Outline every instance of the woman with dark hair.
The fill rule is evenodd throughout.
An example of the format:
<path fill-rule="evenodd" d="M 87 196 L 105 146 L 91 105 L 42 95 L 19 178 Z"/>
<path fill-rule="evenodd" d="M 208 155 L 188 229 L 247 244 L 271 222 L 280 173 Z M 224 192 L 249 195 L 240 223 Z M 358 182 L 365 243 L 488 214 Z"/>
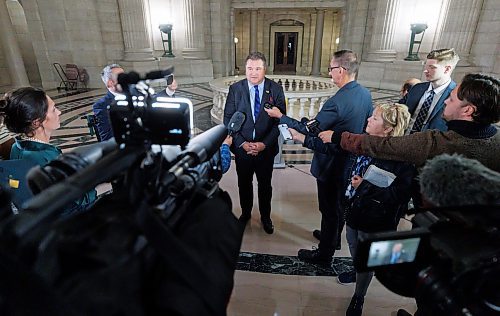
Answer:
<path fill-rule="evenodd" d="M 29 160 L 37 165 L 44 166 L 56 158 L 62 153 L 60 149 L 48 143 L 54 131 L 60 127 L 60 118 L 61 112 L 56 108 L 55 103 L 43 90 L 30 87 L 23 87 L 6 93 L 0 101 L 0 114 L 3 118 L 3 123 L 9 131 L 18 134 L 12 147 L 10 155 L 10 159 L 22 159 Z M 96 191 L 92 190 L 83 197 L 64 210 L 65 215 L 76 211 L 88 209 L 96 199 Z"/>

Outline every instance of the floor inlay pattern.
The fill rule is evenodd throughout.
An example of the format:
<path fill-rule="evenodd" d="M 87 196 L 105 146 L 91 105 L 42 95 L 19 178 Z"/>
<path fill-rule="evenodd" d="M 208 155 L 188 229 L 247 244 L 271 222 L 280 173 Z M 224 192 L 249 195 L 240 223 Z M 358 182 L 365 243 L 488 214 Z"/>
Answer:
<path fill-rule="evenodd" d="M 300 260 L 295 256 L 288 256 L 265 254 L 246 252 L 240 252 L 239 259 L 237 265 L 238 270 L 264 273 L 290 275 L 317 276 L 336 276 L 341 273 L 353 270 L 352 259 L 345 257 L 334 257 L 331 266 L 328 267 L 323 265 L 307 263 Z"/>

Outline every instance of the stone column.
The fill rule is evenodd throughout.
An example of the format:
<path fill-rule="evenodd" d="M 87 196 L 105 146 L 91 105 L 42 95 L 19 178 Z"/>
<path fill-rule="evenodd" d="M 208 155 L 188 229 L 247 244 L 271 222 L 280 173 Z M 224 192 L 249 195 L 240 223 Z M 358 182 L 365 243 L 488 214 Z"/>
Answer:
<path fill-rule="evenodd" d="M 447 48 L 454 48 L 460 58 L 459 66 L 470 66 L 472 62 L 470 59 L 470 53 L 474 35 L 478 22 L 483 0 L 455 0 L 450 1 L 443 28 L 436 49 Z"/>
<path fill-rule="evenodd" d="M 312 67 L 311 75 L 317 76 L 321 74 L 321 66 L 322 44 L 323 32 L 324 28 L 324 24 L 325 10 L 317 10 L 316 25 L 313 54 Z"/>
<path fill-rule="evenodd" d="M 257 51 L 257 31 L 258 33 L 257 26 L 257 17 L 258 11 L 256 10 L 250 10 L 250 41 L 249 52 L 253 52 Z"/>
<path fill-rule="evenodd" d="M 386 62 L 396 60 L 396 52 L 394 48 L 394 40 L 395 24 L 398 12 L 400 0 L 377 0 L 375 18 L 367 60 L 371 61 Z"/>
<path fill-rule="evenodd" d="M 154 60 L 153 55 L 153 50 L 151 46 L 149 29 L 146 16 L 147 9 L 145 0 L 118 0 L 124 43 L 124 61 L 149 61 Z"/>
<path fill-rule="evenodd" d="M 3 53 L 8 69 L 10 77 L 11 85 L 13 88 L 17 87 L 28 86 L 30 85 L 18 43 L 16 39 L 14 29 L 10 18 L 5 0 L 0 0 L 0 26 L 1 30 L 0 35 L 0 41 Z"/>
<path fill-rule="evenodd" d="M 205 31 L 203 22 L 204 18 L 203 5 L 203 0 L 183 0 L 184 9 L 185 33 L 185 48 L 183 48 L 182 55 L 185 59 L 206 59 L 208 58 L 205 46 L 204 31 Z"/>

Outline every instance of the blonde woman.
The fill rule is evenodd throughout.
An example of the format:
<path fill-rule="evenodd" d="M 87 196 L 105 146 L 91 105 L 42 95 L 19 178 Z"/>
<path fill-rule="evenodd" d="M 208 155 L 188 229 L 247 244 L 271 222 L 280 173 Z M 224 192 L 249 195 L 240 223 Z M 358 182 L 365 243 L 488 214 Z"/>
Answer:
<path fill-rule="evenodd" d="M 358 242 L 358 237 L 366 233 L 395 230 L 399 221 L 401 210 L 408 203 L 410 196 L 411 183 L 413 175 L 413 166 L 402 162 L 383 160 L 360 155 L 352 157 L 352 162 L 349 166 L 348 183 L 345 193 L 346 199 L 346 234 L 352 258 L 354 258 Z M 368 122 L 365 130 L 367 134 L 381 137 L 392 136 L 402 136 L 409 123 L 410 115 L 406 106 L 399 104 L 380 104 L 375 107 L 372 117 L 368 118 Z M 350 316 L 361 315 L 365 296 L 374 272 L 357 273 L 353 272 L 341 273 L 338 277 L 339 283 L 344 284 L 356 282 L 356 288 L 346 315 Z M 384 188 L 375 185 L 362 178 L 370 165 L 374 165 L 395 175 L 396 177 L 390 186 Z M 325 142 L 330 142 L 333 134 L 329 131 L 324 131 L 319 136 Z"/>

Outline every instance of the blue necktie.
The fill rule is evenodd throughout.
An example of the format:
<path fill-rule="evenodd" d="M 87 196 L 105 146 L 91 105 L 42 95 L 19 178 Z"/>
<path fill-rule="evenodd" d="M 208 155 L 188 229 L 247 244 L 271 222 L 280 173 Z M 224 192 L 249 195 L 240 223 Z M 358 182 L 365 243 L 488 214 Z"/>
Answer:
<path fill-rule="evenodd" d="M 420 132 L 421 131 L 426 119 L 433 100 L 435 94 L 434 90 L 430 90 L 429 94 L 422 105 L 422 106 L 417 116 L 411 131 L 410 133 Z"/>
<path fill-rule="evenodd" d="M 258 85 L 256 85 L 254 86 L 255 92 L 254 109 L 254 116 L 255 120 L 256 120 L 259 114 L 260 110 L 261 103 L 260 102 L 259 90 Z"/>

